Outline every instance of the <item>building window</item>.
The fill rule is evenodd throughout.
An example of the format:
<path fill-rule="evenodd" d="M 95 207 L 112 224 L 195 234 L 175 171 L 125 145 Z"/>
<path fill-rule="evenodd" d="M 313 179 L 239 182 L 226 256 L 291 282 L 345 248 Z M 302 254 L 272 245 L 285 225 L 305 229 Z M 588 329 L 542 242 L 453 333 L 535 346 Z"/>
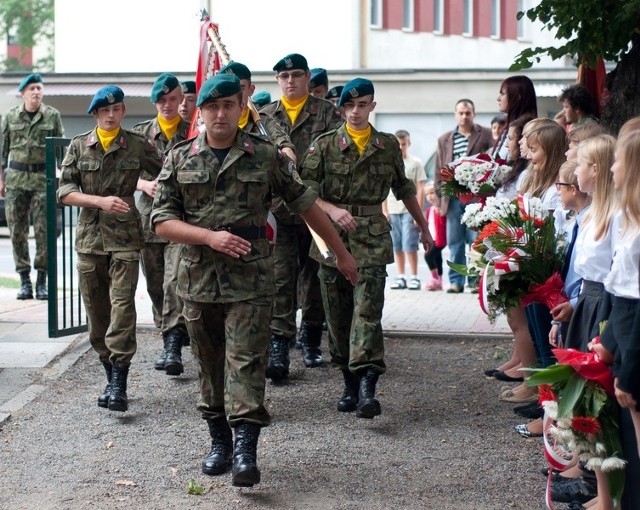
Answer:
<path fill-rule="evenodd" d="M 373 28 L 382 28 L 382 0 L 370 0 L 370 26 Z"/>
<path fill-rule="evenodd" d="M 433 32 L 437 34 L 442 34 L 444 31 L 444 0 L 434 0 L 434 27 Z"/>
<path fill-rule="evenodd" d="M 473 0 L 464 0 L 464 7 L 463 36 L 473 36 Z"/>
<path fill-rule="evenodd" d="M 403 30 L 408 31 L 414 31 L 414 0 L 403 0 Z"/>
<path fill-rule="evenodd" d="M 517 36 L 518 40 L 530 40 L 530 22 L 526 15 L 524 15 L 518 20 L 517 27 Z M 523 14 L 530 8 L 530 4 L 529 0 L 518 0 L 518 12 L 522 12 Z"/>
<path fill-rule="evenodd" d="M 493 38 L 500 38 L 501 32 L 501 0 L 492 0 L 492 13 L 491 36 Z"/>

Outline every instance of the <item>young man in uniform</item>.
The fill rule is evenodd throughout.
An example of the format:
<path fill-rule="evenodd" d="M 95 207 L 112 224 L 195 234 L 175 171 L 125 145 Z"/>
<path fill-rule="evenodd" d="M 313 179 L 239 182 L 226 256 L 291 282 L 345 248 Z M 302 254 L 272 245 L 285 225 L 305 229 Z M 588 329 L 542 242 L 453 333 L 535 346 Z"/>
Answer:
<path fill-rule="evenodd" d="M 324 99 L 328 93 L 329 87 L 328 75 L 326 70 L 322 68 L 315 68 L 310 70 L 309 94 L 315 97 L 320 99 Z"/>
<path fill-rule="evenodd" d="M 180 104 L 178 112 L 181 118 L 187 122 L 191 123 L 195 109 L 197 94 L 195 81 L 191 80 L 188 80 L 181 83 L 181 86 L 183 94 L 183 99 Z"/>
<path fill-rule="evenodd" d="M 201 398 L 198 406 L 208 424 L 212 441 L 211 451 L 202 464 L 203 473 L 214 475 L 225 473 L 232 464 L 234 486 L 252 486 L 261 480 L 256 458 L 260 428 L 269 424 L 270 417 L 264 405 L 265 375 L 264 360 L 269 339 L 269 327 L 274 293 L 272 248 L 266 237 L 265 225 L 272 195 L 277 194 L 324 238 L 335 253 L 338 266 L 348 280 L 355 284 L 358 278 L 354 261 L 340 241 L 328 219 L 315 203 L 317 195 L 303 185 L 296 171 L 294 162 L 281 154 L 270 141 L 239 129 L 238 124 L 244 108 L 240 81 L 233 74 L 219 73 L 203 84 L 196 101 L 206 129 L 197 137 L 182 143 L 169 152 L 162 172 L 152 214 L 152 220 L 156 233 L 183 246 L 178 273 L 178 292 L 184 300 L 184 310 L 195 356 L 198 360 Z M 232 444 L 232 428 L 236 436 Z"/>
<path fill-rule="evenodd" d="M 18 87 L 24 103 L 9 110 L 2 122 L 2 152 L 0 160 L 0 196 L 5 196 L 5 209 L 13 250 L 14 261 L 21 280 L 21 287 L 17 295 L 17 300 L 33 299 L 33 290 L 30 277 L 31 265 L 28 242 L 29 224 L 29 215 L 32 214 L 36 246 L 36 250 L 33 267 L 37 270 L 36 291 L 36 298 L 40 300 L 48 299 L 46 280 L 47 274 L 47 249 L 46 186 L 45 163 L 45 137 L 62 137 L 64 132 L 60 114 L 57 110 L 43 103 L 43 84 L 41 74 L 33 73 L 25 76 Z M 6 169 L 6 181 L 2 170 Z"/>
<path fill-rule="evenodd" d="M 381 413 L 381 407 L 374 394 L 379 375 L 385 372 L 383 331 L 381 325 L 387 264 L 394 262 L 389 223 L 382 212 L 382 204 L 392 190 L 397 200 L 401 200 L 419 227 L 424 248 L 427 253 L 434 245 L 426 221 L 416 199 L 416 189 L 414 183 L 406 177 L 401 150 L 395 136 L 376 131 L 367 120 L 375 107 L 373 84 L 368 79 L 356 78 L 345 85 L 338 104 L 343 110 L 347 121 L 340 128 L 320 136 L 310 146 L 301 163 L 301 176 L 306 184 L 320 193 L 318 204 L 334 222 L 343 242 L 353 256 L 359 269 L 360 281 L 354 286 L 340 275 L 331 261 L 324 260 L 314 245 L 310 255 L 320 263 L 319 275 L 328 326 L 330 353 L 333 364 L 343 372 L 345 385 L 344 394 L 337 404 L 338 410 L 344 412 L 356 411 L 358 417 L 371 419 Z"/>
<path fill-rule="evenodd" d="M 275 200 L 273 209 L 278 225 L 278 236 L 274 256 L 276 292 L 271 330 L 270 356 L 266 376 L 277 382 L 289 376 L 289 347 L 294 341 L 296 334 L 296 313 L 298 306 L 303 310 L 299 338 L 303 350 L 303 361 L 308 368 L 319 366 L 323 360 L 320 348 L 324 313 L 317 274 L 318 264 L 308 256 L 312 239 L 309 229 L 299 217 L 289 212 L 279 200 Z M 339 112 L 330 104 L 309 94 L 310 74 L 306 58 L 299 54 L 290 54 L 278 61 L 273 68 L 281 91 L 281 98 L 265 106 L 261 111 L 271 117 L 286 130 L 295 147 L 296 157 L 299 162 L 315 137 L 339 126 L 342 122 Z M 300 279 L 300 292 L 301 302 L 297 303 L 297 283 Z"/>
<path fill-rule="evenodd" d="M 153 365 L 156 370 L 163 370 L 167 375 L 176 376 L 183 373 L 182 348 L 190 343 L 182 312 L 182 301 L 176 294 L 176 275 L 180 247 L 154 234 L 150 222 L 150 214 L 157 187 L 157 179 L 143 171 L 138 187 L 143 191 L 138 198 L 137 206 L 142 215 L 145 239 L 145 245 L 142 251 L 141 262 L 147 285 L 147 291 L 151 299 L 155 325 L 161 330 L 163 339 L 163 350 Z M 173 74 L 163 73 L 155 81 L 152 87 L 150 99 L 158 111 L 156 118 L 134 125 L 133 130 L 142 133 L 152 142 L 161 156 L 178 143 L 188 138 L 190 121 L 184 120 L 179 114 L 179 109 L 183 101 L 183 89 L 179 81 Z"/>
<path fill-rule="evenodd" d="M 140 252 L 144 244 L 141 217 L 133 201 L 142 169 L 151 177 L 159 175 L 162 162 L 157 150 L 143 135 L 122 129 L 120 125 L 125 115 L 124 92 L 118 87 L 111 85 L 98 89 L 87 111 L 96 119 L 97 128 L 73 139 L 63 161 L 57 197 L 62 204 L 83 207 L 78 219 L 75 247 L 78 258 L 79 285 L 89 322 L 89 339 L 105 369 L 108 381 L 104 393 L 98 397 L 98 406 L 115 411 L 128 410 L 127 381 L 129 367 L 136 348 L 136 321 L 135 294 L 138 280 Z"/>

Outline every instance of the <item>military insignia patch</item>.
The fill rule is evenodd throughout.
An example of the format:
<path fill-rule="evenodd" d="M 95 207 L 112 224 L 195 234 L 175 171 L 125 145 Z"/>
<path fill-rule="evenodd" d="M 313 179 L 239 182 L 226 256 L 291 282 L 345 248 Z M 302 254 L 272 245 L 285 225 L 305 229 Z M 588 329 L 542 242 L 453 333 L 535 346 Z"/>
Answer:
<path fill-rule="evenodd" d="M 357 89 L 355 88 L 353 88 L 348 91 L 348 92 L 350 96 L 354 98 L 359 96 L 359 93 Z"/>
<path fill-rule="evenodd" d="M 297 173 L 296 170 L 296 165 L 293 161 L 289 160 L 288 165 L 288 171 L 290 175 L 294 175 L 292 174 Z"/>
<path fill-rule="evenodd" d="M 170 91 L 170 90 L 167 84 L 163 85 L 162 90 L 164 94 L 168 94 Z"/>
<path fill-rule="evenodd" d="M 307 153 L 308 154 L 314 154 L 315 152 L 315 147 L 316 146 L 312 145 L 308 148 Z"/>
<path fill-rule="evenodd" d="M 114 94 L 109 92 L 109 93 L 106 94 L 106 98 L 108 103 L 111 104 L 115 103 L 115 98 Z"/>
<path fill-rule="evenodd" d="M 292 58 L 287 58 L 284 60 L 285 66 L 286 68 L 291 69 L 293 67 L 293 63 L 291 59 Z"/>
<path fill-rule="evenodd" d="M 292 177 L 294 180 L 295 181 L 300 184 L 304 184 L 301 178 L 298 173 L 295 169 L 295 163 L 292 171 L 291 172 Z"/>

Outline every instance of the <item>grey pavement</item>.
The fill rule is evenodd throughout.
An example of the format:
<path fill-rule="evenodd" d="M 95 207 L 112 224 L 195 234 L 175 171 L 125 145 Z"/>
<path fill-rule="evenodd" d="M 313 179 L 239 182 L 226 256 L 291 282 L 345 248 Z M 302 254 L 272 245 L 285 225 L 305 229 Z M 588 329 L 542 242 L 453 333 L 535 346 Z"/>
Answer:
<path fill-rule="evenodd" d="M 15 412 L 25 406 L 46 388 L 47 382 L 58 377 L 91 347 L 85 334 L 56 338 L 48 338 L 48 302 L 35 300 L 18 301 L 15 297 L 18 289 L 0 286 L 0 425 Z M 477 296 L 466 291 L 461 294 L 448 294 L 444 291 L 432 292 L 421 290 L 391 290 L 390 285 L 397 274 L 394 265 L 389 265 L 383 317 L 383 328 L 387 336 L 418 336 L 426 338 L 463 337 L 503 337 L 511 335 L 505 319 L 500 317 L 495 324 L 490 324 L 478 305 Z M 136 305 L 139 328 L 154 328 L 150 300 L 146 292 L 145 283 L 142 274 L 136 296 Z M 421 260 L 419 271 L 424 283 L 428 272 L 425 263 Z M 0 276 L 18 281 L 17 275 L 4 273 Z"/>

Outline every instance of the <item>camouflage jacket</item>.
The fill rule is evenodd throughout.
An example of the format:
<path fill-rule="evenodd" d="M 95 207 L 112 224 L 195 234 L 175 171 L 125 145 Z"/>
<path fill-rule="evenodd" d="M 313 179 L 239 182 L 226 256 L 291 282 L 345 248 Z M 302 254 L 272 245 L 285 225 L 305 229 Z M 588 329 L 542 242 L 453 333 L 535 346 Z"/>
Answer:
<path fill-rule="evenodd" d="M 125 200 L 131 207 L 127 214 L 116 214 L 93 208 L 83 208 L 78 219 L 75 248 L 78 253 L 101 254 L 117 251 L 140 250 L 144 244 L 140 214 L 134 204 L 134 195 L 137 186 L 137 182 L 143 171 L 153 178 L 159 174 L 162 164 L 161 158 L 156 148 L 144 135 L 123 129 L 105 153 L 102 147 L 95 130 L 78 136 L 71 141 L 62 164 L 62 171 L 57 192 L 58 202 L 63 197 L 74 191 L 106 197 L 117 196 Z"/>
<path fill-rule="evenodd" d="M 162 221 L 177 219 L 204 228 L 215 229 L 223 227 L 264 227 L 274 191 L 281 195 L 293 211 L 301 212 L 309 208 L 316 200 L 317 194 L 303 185 L 292 161 L 280 155 L 273 144 L 260 137 L 239 130 L 235 142 L 221 165 L 206 141 L 206 132 L 201 133 L 198 137 L 179 144 L 169 152 L 163 167 L 151 217 L 153 226 Z M 252 239 L 252 252 L 236 259 L 201 245 L 183 245 L 178 272 L 177 294 L 184 298 L 199 302 L 227 303 L 274 295 L 272 247 L 266 239 Z"/>
<path fill-rule="evenodd" d="M 7 114 L 2 120 L 2 156 L 0 162 L 2 168 L 7 168 L 10 154 L 13 161 L 28 164 L 39 164 L 45 162 L 45 137 L 61 137 L 65 135 L 59 111 L 43 103 L 32 120 L 22 104 L 9 110 Z"/>
<path fill-rule="evenodd" d="M 178 143 L 188 138 L 190 123 L 184 120 L 180 121 L 178 128 L 172 139 L 168 140 L 162 131 L 156 118 L 136 124 L 133 128 L 134 131 L 144 134 L 155 146 L 159 152 L 161 159 L 164 154 Z M 136 205 L 142 216 L 144 236 L 145 242 L 149 242 L 166 243 L 167 241 L 154 233 L 151 227 L 150 220 L 150 215 L 154 198 L 141 191 L 137 196 Z M 143 171 L 141 178 L 145 180 L 152 180 L 156 178 Z"/>
<path fill-rule="evenodd" d="M 290 147 L 295 153 L 295 147 L 291 141 L 286 131 L 272 118 L 265 114 L 260 113 L 261 120 L 269 135 L 269 138 L 277 148 Z M 250 116 L 247 124 L 244 129 L 247 132 L 260 135 L 260 131 L 257 125 Z"/>
<path fill-rule="evenodd" d="M 301 176 L 306 184 L 316 191 L 323 200 L 334 204 L 353 205 L 381 205 L 391 190 L 399 201 L 416 195 L 415 184 L 406 177 L 402 155 L 396 137 L 389 134 L 379 132 L 372 128 L 371 137 L 361 157 L 343 125 L 338 129 L 318 137 L 310 146 L 300 165 Z M 379 266 L 394 262 L 390 232 L 391 228 L 385 216 L 381 212 L 367 216 L 359 216 L 353 215 L 357 223 L 356 231 L 348 233 L 336 226 L 341 239 L 356 261 L 358 267 Z M 326 263 L 313 243 L 310 255 L 319 262 Z"/>
<path fill-rule="evenodd" d="M 294 146 L 298 164 L 313 140 L 320 135 L 340 126 L 343 121 L 338 110 L 328 101 L 309 96 L 293 126 L 280 100 L 275 101 L 263 107 L 259 113 L 266 114 L 277 122 L 285 130 Z M 274 199 L 273 212 L 278 222 L 289 225 L 303 222 L 292 214 L 278 198 Z"/>

